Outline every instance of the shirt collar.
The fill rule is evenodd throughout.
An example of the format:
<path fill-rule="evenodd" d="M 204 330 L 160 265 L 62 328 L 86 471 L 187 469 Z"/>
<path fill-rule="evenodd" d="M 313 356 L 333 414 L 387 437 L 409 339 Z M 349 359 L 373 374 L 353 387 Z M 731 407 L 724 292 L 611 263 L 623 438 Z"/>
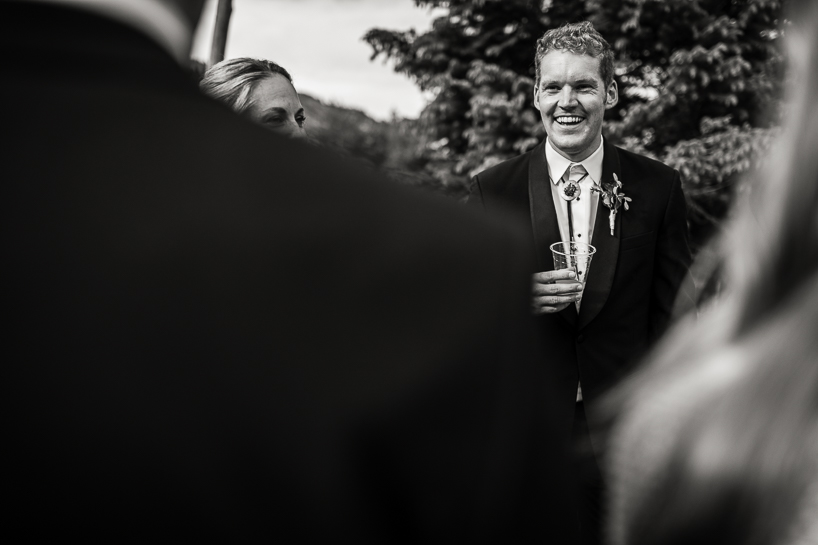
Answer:
<path fill-rule="evenodd" d="M 551 181 L 555 184 L 559 183 L 565 172 L 573 162 L 563 156 L 553 148 L 547 137 L 545 149 L 546 160 L 551 177 Z M 593 182 L 599 184 L 601 179 L 604 153 L 603 141 L 604 137 L 602 137 L 596 150 L 588 157 L 579 163 L 585 168 Z"/>
<path fill-rule="evenodd" d="M 173 3 L 165 0 L 32 0 L 42 2 L 63 5 L 92 12 L 113 19 L 142 31 L 161 46 L 181 64 L 187 63 L 189 56 L 192 37 L 192 30 L 183 15 Z"/>

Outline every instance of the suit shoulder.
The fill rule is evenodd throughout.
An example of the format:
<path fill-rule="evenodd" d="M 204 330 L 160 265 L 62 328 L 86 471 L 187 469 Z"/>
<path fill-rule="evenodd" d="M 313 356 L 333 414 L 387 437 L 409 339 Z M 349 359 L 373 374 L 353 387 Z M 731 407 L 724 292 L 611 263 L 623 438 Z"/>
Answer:
<path fill-rule="evenodd" d="M 531 154 L 536 152 L 539 147 L 533 150 L 501 162 L 481 172 L 474 176 L 472 190 L 473 194 L 475 186 L 479 187 L 479 192 L 485 205 L 487 200 L 491 201 L 498 199 L 502 201 L 521 202 L 526 199 L 528 174 Z"/>
<path fill-rule="evenodd" d="M 482 171 L 477 175 L 482 176 L 490 176 L 499 173 L 504 173 L 510 170 L 513 170 L 527 164 L 527 163 L 532 151 L 527 152 L 505 160 L 498 163 Z"/>
<path fill-rule="evenodd" d="M 528 163 L 532 151 L 530 151 L 503 161 L 484 170 L 476 175 L 482 182 L 486 181 L 490 182 L 492 181 L 506 179 L 510 176 L 520 172 L 527 173 Z"/>

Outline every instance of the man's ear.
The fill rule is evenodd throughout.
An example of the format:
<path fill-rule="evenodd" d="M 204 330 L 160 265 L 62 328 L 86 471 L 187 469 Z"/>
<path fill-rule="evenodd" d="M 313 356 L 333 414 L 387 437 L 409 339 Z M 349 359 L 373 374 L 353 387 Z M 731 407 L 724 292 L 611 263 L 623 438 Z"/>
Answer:
<path fill-rule="evenodd" d="M 617 105 L 618 101 L 618 89 L 616 81 L 612 81 L 608 87 L 606 91 L 605 109 L 610 109 Z"/>
<path fill-rule="evenodd" d="M 533 100 L 535 108 L 539 111 L 540 109 L 538 102 L 539 102 L 539 86 L 537 85 L 534 87 Z"/>

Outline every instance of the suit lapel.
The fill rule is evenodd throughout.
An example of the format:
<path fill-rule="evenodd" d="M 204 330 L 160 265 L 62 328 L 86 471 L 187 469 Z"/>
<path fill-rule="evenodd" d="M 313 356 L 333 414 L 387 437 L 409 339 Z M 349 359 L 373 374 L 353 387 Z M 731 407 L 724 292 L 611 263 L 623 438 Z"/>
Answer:
<path fill-rule="evenodd" d="M 609 210 L 600 199 L 595 218 L 594 231 L 592 239 L 592 244 L 596 249 L 591 265 L 582 299 L 578 320 L 578 328 L 584 327 L 598 314 L 604 305 L 610 292 L 614 277 L 618 257 L 621 234 L 621 222 L 622 210 L 616 214 L 614 235 L 611 236 L 609 225 Z M 618 153 L 613 145 L 604 140 L 604 153 L 602 175 L 602 182 L 612 182 L 614 172 L 622 179 Z"/>
<path fill-rule="evenodd" d="M 552 243 L 561 241 L 558 221 L 550 185 L 547 163 L 545 157 L 545 140 L 531 152 L 529 165 L 528 182 L 530 212 L 538 270 L 543 271 L 553 270 L 553 260 L 550 248 Z M 576 324 L 577 315 L 575 305 L 571 304 L 558 314 L 564 318 L 572 325 Z"/>

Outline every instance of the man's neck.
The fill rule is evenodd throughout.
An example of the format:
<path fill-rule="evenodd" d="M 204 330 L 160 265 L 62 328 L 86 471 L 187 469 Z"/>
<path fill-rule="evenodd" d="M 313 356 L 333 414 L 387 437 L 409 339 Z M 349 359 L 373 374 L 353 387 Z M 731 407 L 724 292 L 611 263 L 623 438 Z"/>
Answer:
<path fill-rule="evenodd" d="M 187 63 L 189 57 L 192 38 L 192 30 L 186 18 L 173 2 L 166 0 L 26 0 L 28 1 L 48 3 L 76 8 L 94 13 L 134 27 L 150 37 L 161 46 L 181 64 Z"/>
<path fill-rule="evenodd" d="M 588 173 L 592 181 L 597 183 L 601 180 L 604 152 L 603 141 L 601 137 L 599 143 L 586 158 L 580 161 L 573 161 L 562 154 L 554 147 L 550 139 L 546 139 L 545 151 L 546 161 L 548 165 L 549 175 L 554 183 L 558 182 L 572 163 L 578 163 L 583 165 Z"/>
<path fill-rule="evenodd" d="M 560 155 L 570 161 L 575 163 L 579 163 L 583 161 L 593 154 L 600 146 L 602 141 L 602 136 L 600 133 L 588 147 L 580 152 L 574 154 L 568 153 L 552 144 L 550 137 L 548 140 L 553 149 Z"/>

